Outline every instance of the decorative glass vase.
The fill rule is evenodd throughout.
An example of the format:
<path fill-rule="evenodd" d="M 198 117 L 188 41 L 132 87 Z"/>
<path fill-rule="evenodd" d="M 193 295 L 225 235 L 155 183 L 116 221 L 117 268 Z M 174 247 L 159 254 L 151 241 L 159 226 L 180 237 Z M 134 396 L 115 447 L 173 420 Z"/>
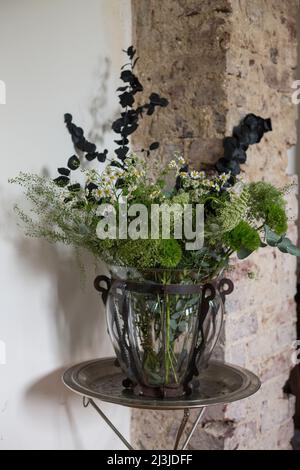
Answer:
<path fill-rule="evenodd" d="M 134 388 L 134 392 L 153 397 L 178 397 L 192 392 L 191 384 L 194 376 L 198 375 L 200 369 L 206 366 L 219 337 L 223 320 L 225 295 L 229 294 L 233 288 L 231 281 L 225 279 L 200 282 L 196 273 L 178 271 L 156 270 L 140 273 L 132 269 L 114 267 L 110 269 L 111 279 L 104 276 L 97 276 L 94 287 L 102 293 L 106 307 L 108 331 L 120 366 L 127 377 L 123 384 L 125 388 Z M 103 288 L 103 281 L 107 282 L 107 288 Z"/>

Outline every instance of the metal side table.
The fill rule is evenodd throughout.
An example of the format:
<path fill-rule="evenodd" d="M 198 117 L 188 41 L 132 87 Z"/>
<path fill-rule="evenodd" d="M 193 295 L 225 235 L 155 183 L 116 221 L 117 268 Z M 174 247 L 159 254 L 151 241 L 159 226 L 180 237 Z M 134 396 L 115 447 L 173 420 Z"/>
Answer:
<path fill-rule="evenodd" d="M 121 440 L 129 450 L 134 450 L 130 444 L 113 424 L 93 399 L 128 407 L 155 410 L 183 410 L 183 417 L 177 433 L 174 449 L 185 450 L 207 407 L 218 404 L 227 404 L 248 397 L 256 392 L 260 387 L 260 381 L 256 375 L 243 368 L 215 361 L 211 361 L 206 369 L 202 371 L 198 378 L 200 385 L 190 396 L 179 398 L 154 399 L 136 395 L 133 391 L 123 389 L 122 382 L 125 377 L 120 368 L 116 366 L 116 358 L 105 358 L 78 364 L 68 369 L 63 376 L 63 382 L 69 389 L 83 397 L 83 403 L 84 407 L 91 405 Z M 190 415 L 190 410 L 198 407 L 199 413 L 181 447 L 179 445 Z"/>

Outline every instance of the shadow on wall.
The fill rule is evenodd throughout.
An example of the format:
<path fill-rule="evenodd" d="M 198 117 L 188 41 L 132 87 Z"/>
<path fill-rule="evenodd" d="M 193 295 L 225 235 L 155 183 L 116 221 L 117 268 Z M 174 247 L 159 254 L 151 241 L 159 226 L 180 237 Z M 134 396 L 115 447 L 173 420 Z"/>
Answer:
<path fill-rule="evenodd" d="M 61 379 L 63 372 L 70 364 L 92 358 L 113 355 L 106 330 L 105 314 L 101 296 L 94 290 L 93 281 L 97 274 L 106 272 L 105 267 L 95 263 L 94 259 L 88 255 L 82 255 L 82 261 L 85 267 L 85 277 L 83 281 L 75 251 L 66 247 L 56 246 L 40 240 L 25 238 L 21 233 L 12 238 L 10 228 L 15 221 L 14 215 L 10 213 L 4 234 L 7 243 L 9 234 L 9 241 L 15 249 L 21 272 L 29 274 L 30 278 L 37 278 L 44 279 L 49 285 L 43 302 L 48 313 L 47 317 L 41 312 L 49 326 L 49 336 L 56 361 L 63 366 L 40 377 L 34 382 L 28 385 L 24 394 L 24 404 L 26 408 L 35 410 L 34 417 L 40 406 L 42 413 L 45 405 L 67 421 L 74 448 L 79 449 L 83 448 L 78 427 L 74 419 L 74 408 L 72 404 L 76 402 L 76 410 L 80 402 L 63 384 Z M 63 412 L 62 416 L 57 409 L 58 404 Z"/>
<path fill-rule="evenodd" d="M 73 422 L 70 404 L 73 398 L 63 385 L 61 381 L 62 373 L 69 364 L 87 359 L 114 354 L 106 330 L 105 314 L 101 296 L 94 290 L 93 281 L 97 274 L 106 274 L 106 267 L 100 263 L 96 264 L 95 259 L 87 253 L 81 253 L 79 264 L 78 255 L 74 249 L 51 244 L 42 240 L 27 238 L 20 232 L 16 232 L 16 218 L 12 211 L 0 214 L 4 220 L 2 234 L 5 242 L 13 246 L 22 272 L 29 272 L 35 278 L 44 278 L 49 285 L 44 303 L 45 307 L 53 316 L 49 323 L 50 327 L 49 333 L 57 361 L 64 366 L 41 377 L 27 388 L 24 399 L 30 406 L 40 402 L 59 403 L 65 407 L 65 411 L 69 422 L 76 448 L 81 448 L 80 440 L 76 433 L 76 427 Z M 97 72 L 100 79 L 96 94 L 90 103 L 89 110 L 92 120 L 92 127 L 89 133 L 89 139 L 100 145 L 104 144 L 106 134 L 111 130 L 111 123 L 114 117 L 104 122 L 101 118 L 107 105 L 107 83 L 110 72 L 110 60 L 99 61 Z M 41 174 L 50 174 L 47 169 L 41 169 Z M 80 262 L 85 269 L 82 274 Z M 9 204 L 3 204 L 2 207 L 9 207 Z M 70 138 L 66 133 L 66 139 Z M 70 145 L 70 156 L 72 150 Z"/>
<path fill-rule="evenodd" d="M 101 296 L 94 290 L 93 281 L 96 275 L 105 271 L 104 266 L 97 265 L 90 255 L 83 255 L 80 260 L 84 267 L 84 274 L 80 273 L 81 268 L 75 250 L 51 245 L 45 241 L 21 238 L 14 243 L 17 252 L 17 256 L 23 264 L 27 264 L 30 271 L 37 277 L 46 274 L 50 284 L 53 288 L 53 293 L 49 299 L 47 309 L 53 312 L 53 324 L 59 359 L 64 363 L 68 363 L 82 360 L 86 357 L 99 356 L 101 352 L 101 344 L 105 342 L 106 335 L 105 316 Z"/>
<path fill-rule="evenodd" d="M 41 407 L 42 412 L 45 405 L 45 402 L 59 405 L 64 408 L 64 415 L 68 423 L 74 448 L 77 450 L 84 450 L 84 445 L 74 418 L 74 410 L 72 410 L 72 404 L 76 398 L 71 392 L 67 390 L 63 383 L 61 378 L 66 367 L 62 367 L 51 372 L 34 383 L 26 390 L 24 399 L 30 408 L 36 408 Z"/>
<path fill-rule="evenodd" d="M 102 151 L 101 147 L 104 145 L 105 138 L 111 131 L 112 122 L 119 116 L 119 110 L 116 110 L 111 116 L 111 117 L 104 120 L 103 117 L 106 113 L 106 108 L 108 104 L 108 83 L 110 75 L 111 65 L 111 60 L 107 57 L 103 59 L 99 58 L 96 70 L 96 76 L 98 84 L 95 95 L 91 100 L 89 107 L 89 112 L 92 119 L 92 124 L 91 129 L 88 134 L 88 140 L 100 147 L 100 151 Z"/>

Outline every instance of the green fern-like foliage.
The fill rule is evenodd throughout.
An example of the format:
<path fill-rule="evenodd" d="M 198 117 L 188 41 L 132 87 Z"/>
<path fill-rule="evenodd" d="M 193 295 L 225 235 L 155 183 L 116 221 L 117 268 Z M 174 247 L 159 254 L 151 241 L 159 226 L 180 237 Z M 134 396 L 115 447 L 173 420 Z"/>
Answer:
<path fill-rule="evenodd" d="M 246 185 L 242 190 L 240 194 L 232 193 L 231 194 L 229 199 L 224 200 L 224 202 L 219 203 L 216 210 L 216 216 L 213 217 L 212 221 L 215 228 L 215 232 L 220 234 L 228 232 L 234 229 L 247 215 L 249 204 L 250 192 L 249 194 L 249 189 Z"/>
<path fill-rule="evenodd" d="M 102 251 L 96 233 L 96 210 L 80 204 L 80 194 L 77 195 L 73 204 L 65 204 L 65 198 L 70 196 L 70 192 L 66 189 L 59 188 L 53 181 L 48 178 L 42 176 L 22 173 L 18 177 L 11 179 L 9 182 L 19 184 L 24 190 L 25 196 L 30 202 L 32 207 L 29 213 L 27 213 L 16 205 L 15 209 L 21 221 L 27 236 L 45 239 L 51 243 L 59 242 L 77 247 L 85 247 L 95 255 L 100 256 Z"/>

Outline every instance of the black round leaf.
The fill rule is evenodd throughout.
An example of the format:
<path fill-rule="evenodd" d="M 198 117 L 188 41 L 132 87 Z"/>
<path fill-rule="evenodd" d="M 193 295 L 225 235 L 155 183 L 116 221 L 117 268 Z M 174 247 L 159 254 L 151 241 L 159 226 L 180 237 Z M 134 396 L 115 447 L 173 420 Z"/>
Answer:
<path fill-rule="evenodd" d="M 58 173 L 61 175 L 65 176 L 69 176 L 70 174 L 70 170 L 67 168 L 65 168 L 61 167 L 63 168 L 58 168 Z"/>
<path fill-rule="evenodd" d="M 138 123 L 127 124 L 122 130 L 121 133 L 122 136 L 126 137 L 132 134 L 138 127 Z"/>
<path fill-rule="evenodd" d="M 136 53 L 136 48 L 135 50 L 133 46 L 132 46 L 128 47 L 128 48 L 126 52 L 128 56 L 130 59 L 131 61 Z"/>
<path fill-rule="evenodd" d="M 68 168 L 72 169 L 70 170 L 75 170 L 79 168 L 80 164 L 80 162 L 79 158 L 75 155 L 74 155 L 70 157 L 68 161 Z"/>
<path fill-rule="evenodd" d="M 71 206 L 75 209 L 81 209 L 85 207 L 85 202 L 83 201 L 78 201 L 73 205 L 75 206 Z"/>
<path fill-rule="evenodd" d="M 86 190 L 87 188 L 90 192 L 91 191 L 98 188 L 98 187 L 95 183 L 91 182 L 86 185 Z"/>
<path fill-rule="evenodd" d="M 85 141 L 84 146 L 84 150 L 88 153 L 92 154 L 96 152 L 97 148 L 95 144 L 87 141 Z"/>
<path fill-rule="evenodd" d="M 263 119 L 259 117 L 254 114 L 250 113 L 252 114 L 247 114 L 244 119 L 243 122 L 246 126 L 247 125 L 250 129 L 255 130 L 259 123 L 259 121 L 263 121 Z"/>
<path fill-rule="evenodd" d="M 70 179 L 66 176 L 60 175 L 62 176 L 60 176 L 53 180 L 57 186 L 62 187 L 64 187 L 68 185 L 70 181 Z"/>
<path fill-rule="evenodd" d="M 94 160 L 97 156 L 97 152 L 95 153 L 87 153 L 85 156 L 85 158 L 89 161 L 90 161 Z"/>
<path fill-rule="evenodd" d="M 178 191 L 182 188 L 182 184 L 183 182 L 181 177 L 179 176 L 177 176 L 175 185 L 175 189 Z"/>
<path fill-rule="evenodd" d="M 70 113 L 66 113 L 64 116 L 64 122 L 67 123 L 71 123 L 73 118 L 72 119 L 72 115 Z"/>
<path fill-rule="evenodd" d="M 106 148 L 102 153 L 99 153 L 98 151 L 97 156 L 98 161 L 103 163 L 104 162 L 105 162 L 107 157 L 108 151 Z"/>
<path fill-rule="evenodd" d="M 116 167 L 122 169 L 124 168 L 124 165 L 115 160 L 113 160 L 110 164 L 110 166 Z"/>
<path fill-rule="evenodd" d="M 78 137 L 81 138 L 79 137 L 83 137 L 84 133 L 83 129 L 79 127 L 76 127 L 74 130 L 74 134 Z"/>
<path fill-rule="evenodd" d="M 239 143 L 237 139 L 234 137 L 225 137 L 223 142 L 224 154 L 224 158 L 227 160 L 231 160 L 235 151 L 238 147 Z"/>
<path fill-rule="evenodd" d="M 246 154 L 244 149 L 240 147 L 238 139 L 234 137 L 226 137 L 224 140 L 223 144 L 224 150 L 224 158 L 229 161 L 233 159 L 235 159 L 239 161 L 239 163 L 245 163 L 246 161 Z"/>
<path fill-rule="evenodd" d="M 141 83 L 140 83 L 138 79 L 134 74 L 133 77 L 130 83 L 131 87 L 132 87 L 132 91 L 134 94 L 138 92 L 142 92 L 143 91 L 143 87 Z"/>
<path fill-rule="evenodd" d="M 124 118 L 122 117 L 123 118 L 118 118 L 117 120 L 113 122 L 112 126 L 112 130 L 116 133 L 120 134 L 124 125 Z"/>
<path fill-rule="evenodd" d="M 119 147 L 119 148 L 115 150 L 115 152 L 118 158 L 123 161 L 123 159 L 124 161 L 129 150 L 129 147 L 125 146 L 123 147 Z"/>
<path fill-rule="evenodd" d="M 161 98 L 159 94 L 157 93 L 152 93 L 149 98 L 150 102 L 152 105 L 157 106 L 166 107 L 168 104 L 168 100 L 165 98 Z"/>
<path fill-rule="evenodd" d="M 116 189 L 119 189 L 123 187 L 124 185 L 124 179 L 122 178 L 118 178 L 115 184 Z"/>
<path fill-rule="evenodd" d="M 115 143 L 120 146 L 125 145 L 127 145 L 129 142 L 130 141 L 126 138 L 119 140 L 114 140 Z"/>
<path fill-rule="evenodd" d="M 233 132 L 233 136 L 237 139 L 238 139 L 240 145 L 246 152 L 247 150 L 249 145 L 251 144 L 250 139 L 250 131 L 249 127 L 244 124 L 242 124 L 234 128 Z"/>
<path fill-rule="evenodd" d="M 234 153 L 234 159 L 236 159 L 240 165 L 246 163 L 247 157 L 246 153 L 243 149 L 239 148 L 240 149 L 236 149 L 236 151 Z"/>
<path fill-rule="evenodd" d="M 68 190 L 71 192 L 76 192 L 80 191 L 81 187 L 80 183 L 76 183 L 68 186 Z"/>
<path fill-rule="evenodd" d="M 229 169 L 227 166 L 228 161 L 224 158 L 220 158 L 218 162 L 216 164 L 216 168 L 219 173 L 229 173 L 230 170 Z"/>
<path fill-rule="evenodd" d="M 155 105 L 159 105 L 160 101 L 160 97 L 159 94 L 155 93 L 151 93 L 151 95 L 149 97 L 150 102 L 154 104 Z"/>
<path fill-rule="evenodd" d="M 189 169 L 189 168 L 188 164 L 184 164 L 180 169 L 179 172 L 182 173 L 188 173 Z"/>
<path fill-rule="evenodd" d="M 232 175 L 236 176 L 236 175 L 240 174 L 240 167 L 238 162 L 234 160 L 232 160 L 226 164 L 227 168 L 228 168 Z"/>
<path fill-rule="evenodd" d="M 122 92 L 127 90 L 129 86 L 127 85 L 128 86 L 118 87 L 116 91 L 119 92 L 119 91 Z"/>
<path fill-rule="evenodd" d="M 149 105 L 147 111 L 147 115 L 150 116 L 154 113 L 155 107 L 154 105 Z"/>
<path fill-rule="evenodd" d="M 83 152 L 87 152 L 88 154 L 89 150 L 86 148 L 85 143 L 85 139 L 79 138 L 75 136 L 72 136 L 72 140 L 74 144 L 77 149 Z"/>
<path fill-rule="evenodd" d="M 133 73 L 129 70 L 123 70 L 121 74 L 120 79 L 126 83 L 128 82 L 130 83 L 132 81 L 133 77 Z"/>
<path fill-rule="evenodd" d="M 62 202 L 67 203 L 72 201 L 72 197 L 68 197 L 64 198 L 64 201 Z"/>
<path fill-rule="evenodd" d="M 159 148 L 160 145 L 159 142 L 154 142 L 149 146 L 149 150 L 152 151 L 153 151 Z"/>
<path fill-rule="evenodd" d="M 120 95 L 119 96 L 120 103 L 122 107 L 127 107 L 127 106 L 131 107 L 134 103 L 134 98 L 132 93 L 128 92 L 125 92 Z"/>
<path fill-rule="evenodd" d="M 265 132 L 268 132 L 272 131 L 272 122 L 270 118 L 268 118 L 264 120 L 264 124 Z"/>

